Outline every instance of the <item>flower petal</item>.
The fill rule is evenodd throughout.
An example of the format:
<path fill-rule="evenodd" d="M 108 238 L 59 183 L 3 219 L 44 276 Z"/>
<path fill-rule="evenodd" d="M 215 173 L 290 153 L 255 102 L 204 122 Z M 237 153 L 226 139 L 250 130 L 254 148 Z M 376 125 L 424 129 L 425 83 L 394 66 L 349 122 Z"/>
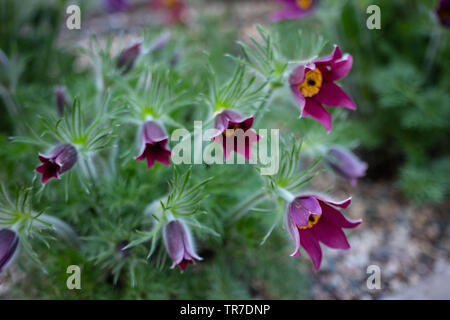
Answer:
<path fill-rule="evenodd" d="M 319 91 L 314 97 L 317 101 L 328 106 L 341 106 L 352 110 L 356 110 L 356 106 L 354 102 L 339 86 L 332 82 L 325 81 L 322 85 L 321 89 Z"/>
<path fill-rule="evenodd" d="M 319 219 L 319 221 L 312 229 L 316 239 L 317 239 L 323 243 L 327 246 L 334 249 L 340 249 L 345 250 L 351 248 L 344 233 L 341 228 L 340 228 L 334 224 L 329 223 L 325 220 Z"/>
<path fill-rule="evenodd" d="M 308 253 L 312 260 L 316 271 L 320 268 L 322 257 L 322 251 L 319 243 L 315 237 L 311 229 L 300 230 L 300 240 L 301 244 L 307 253 Z"/>
<path fill-rule="evenodd" d="M 312 196 L 299 196 L 301 197 L 296 197 L 294 201 L 289 205 L 289 213 L 291 217 L 293 223 L 297 226 L 307 226 L 309 222 L 309 218 L 311 214 L 317 215 L 321 215 L 322 211 L 321 207 L 318 200 Z"/>
<path fill-rule="evenodd" d="M 322 215 L 320 220 L 323 220 L 329 223 L 336 225 L 337 227 L 346 228 L 354 228 L 358 226 L 362 221 L 361 219 L 357 220 L 354 220 L 348 219 L 338 210 L 330 206 L 323 203 L 322 204 Z"/>
<path fill-rule="evenodd" d="M 301 254 L 299 249 L 300 247 L 300 241 L 299 230 L 293 222 L 291 218 L 291 215 L 289 213 L 285 215 L 285 226 L 286 228 L 289 232 L 291 237 L 294 244 L 294 250 L 291 254 L 291 256 L 296 257 L 300 256 Z"/>
<path fill-rule="evenodd" d="M 301 93 L 298 87 L 294 85 L 292 85 L 291 88 L 292 93 L 295 99 L 300 110 L 300 115 L 302 115 L 306 102 L 305 98 L 304 97 Z"/>
<path fill-rule="evenodd" d="M 308 116 L 313 118 L 319 121 L 325 127 L 328 132 L 331 130 L 332 126 L 332 119 L 330 114 L 323 106 L 313 99 L 307 97 L 305 107 L 303 111 L 302 116 Z"/>

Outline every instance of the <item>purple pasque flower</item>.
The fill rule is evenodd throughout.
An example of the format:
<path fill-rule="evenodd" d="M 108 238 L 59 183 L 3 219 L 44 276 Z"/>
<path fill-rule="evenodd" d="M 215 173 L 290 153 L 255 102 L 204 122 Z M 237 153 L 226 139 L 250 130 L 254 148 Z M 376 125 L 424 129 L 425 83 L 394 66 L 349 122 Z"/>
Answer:
<path fill-rule="evenodd" d="M 69 144 L 62 144 L 51 149 L 47 155 L 39 154 L 39 160 L 43 163 L 35 169 L 37 172 L 42 174 L 42 183 L 46 184 L 45 183 L 52 178 L 56 178 L 59 179 L 60 175 L 69 170 L 74 166 L 77 160 L 78 154 L 77 150 L 73 145 Z"/>
<path fill-rule="evenodd" d="M 7 268 L 9 264 L 13 261 L 14 257 L 18 250 L 19 238 L 16 232 L 8 229 L 1 229 L 0 232 L 0 273 Z"/>
<path fill-rule="evenodd" d="M 181 221 L 177 220 L 173 220 L 166 225 L 164 231 L 164 242 L 169 255 L 173 261 L 173 263 L 171 267 L 172 269 L 178 266 L 183 273 L 188 263 L 189 264 L 193 264 L 195 260 L 202 260 L 202 258 L 198 256 L 195 250 L 192 237 L 190 231 Z"/>
<path fill-rule="evenodd" d="M 445 27 L 450 27 L 450 0 L 441 0 L 439 3 L 437 10 L 436 8 L 436 13 L 442 25 L 447 26 Z"/>
<path fill-rule="evenodd" d="M 326 130 L 330 132 L 332 125 L 332 119 L 330 113 L 322 106 L 325 105 L 334 107 L 341 106 L 355 111 L 356 106 L 353 100 L 343 91 L 341 87 L 333 82 L 346 76 L 352 67 L 353 59 L 351 55 L 347 54 L 343 55 L 336 44 L 333 52 L 330 56 L 319 58 L 307 64 L 301 65 L 295 68 L 291 74 L 289 79 L 291 90 L 300 109 L 301 113 L 301 117 L 309 116 L 315 119 L 322 123 Z"/>
<path fill-rule="evenodd" d="M 103 3 L 107 10 L 111 12 L 117 12 L 126 11 L 130 6 L 129 1 L 127 0 L 103 0 Z"/>
<path fill-rule="evenodd" d="M 287 227 L 290 233 L 294 243 L 295 249 L 291 256 L 300 256 L 300 246 L 302 246 L 312 259 L 314 266 L 317 271 L 320 267 L 322 258 L 322 251 L 319 242 L 321 242 L 330 248 L 346 250 L 350 248 L 345 234 L 341 228 L 354 228 L 358 226 L 362 220 L 353 221 L 345 218 L 339 210 L 334 207 L 347 208 L 351 202 L 351 198 L 338 202 L 316 195 L 299 195 L 288 205 L 287 222 Z"/>
<path fill-rule="evenodd" d="M 122 70 L 122 74 L 125 74 L 131 70 L 141 52 L 142 42 L 138 42 L 133 45 L 123 50 L 119 57 L 117 64 L 117 68 Z"/>
<path fill-rule="evenodd" d="M 164 128 L 156 121 L 151 120 L 146 122 L 145 122 L 142 128 L 140 139 L 141 141 L 141 146 L 140 155 L 136 157 L 136 160 L 139 161 L 146 159 L 147 161 L 147 168 L 149 169 L 153 167 L 155 160 L 165 165 L 170 165 L 170 160 L 171 152 L 168 146 L 168 136 Z"/>
<path fill-rule="evenodd" d="M 335 172 L 350 182 L 351 186 L 356 186 L 358 179 L 364 176 L 368 167 L 367 163 L 362 161 L 352 152 L 340 146 L 331 146 L 328 152 L 327 158 L 327 162 Z"/>
<path fill-rule="evenodd" d="M 317 4 L 317 0 L 274 0 L 283 4 L 285 8 L 282 10 L 275 12 L 271 14 L 270 19 L 274 21 L 291 19 L 300 19 L 307 16 L 312 13 Z"/>
<path fill-rule="evenodd" d="M 246 160 L 250 160 L 251 148 L 252 143 L 259 141 L 260 137 L 255 130 L 251 129 L 254 120 L 254 116 L 244 117 L 239 113 L 230 109 L 226 109 L 217 115 L 215 119 L 215 128 L 220 132 L 213 138 L 215 142 L 222 144 L 225 158 L 225 161 L 233 151 L 240 154 L 245 157 Z"/>

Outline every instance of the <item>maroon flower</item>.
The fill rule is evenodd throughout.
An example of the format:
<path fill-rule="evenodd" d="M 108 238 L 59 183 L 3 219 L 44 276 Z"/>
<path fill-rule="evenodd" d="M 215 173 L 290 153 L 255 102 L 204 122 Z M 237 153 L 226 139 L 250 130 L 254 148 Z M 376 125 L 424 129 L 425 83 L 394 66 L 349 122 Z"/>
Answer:
<path fill-rule="evenodd" d="M 122 74 L 129 72 L 134 65 L 138 57 L 141 52 L 141 48 L 142 44 L 143 43 L 139 42 L 124 50 L 120 55 L 117 64 L 117 68 L 119 69 L 123 69 Z"/>
<path fill-rule="evenodd" d="M 317 0 L 274 0 L 281 3 L 286 7 L 283 10 L 275 12 L 270 16 L 271 20 L 276 21 L 280 20 L 293 19 L 298 19 L 302 18 L 311 14 L 314 9 L 316 5 Z"/>
<path fill-rule="evenodd" d="M 182 23 L 188 19 L 188 15 L 187 6 L 184 0 L 154 0 L 149 2 L 150 9 L 162 10 L 166 11 L 165 23 L 169 25 L 178 23 Z"/>
<path fill-rule="evenodd" d="M 348 54 L 343 56 L 338 46 L 335 46 L 334 51 L 330 56 L 317 59 L 310 63 L 298 66 L 292 73 L 289 80 L 292 92 L 301 111 L 301 116 L 308 116 L 317 120 L 323 124 L 327 131 L 331 131 L 332 123 L 331 115 L 322 105 L 332 106 L 334 107 L 341 106 L 353 110 L 357 109 L 354 101 L 334 82 L 346 76 L 351 69 L 353 60 L 352 56 Z"/>
<path fill-rule="evenodd" d="M 355 154 L 348 150 L 342 147 L 338 146 L 333 146 L 328 150 L 327 162 L 332 168 L 335 172 L 350 182 L 351 186 L 356 186 L 358 178 L 360 178 L 364 176 L 367 169 L 367 163 L 361 161 Z"/>
<path fill-rule="evenodd" d="M 155 121 L 148 121 L 143 124 L 141 139 L 141 148 L 140 155 L 135 158 L 139 161 L 146 159 L 147 161 L 147 168 L 149 169 L 153 166 L 155 161 L 157 161 L 163 164 L 168 166 L 170 162 L 171 151 L 167 145 L 168 143 L 168 136 L 164 128 L 159 124 Z"/>
<path fill-rule="evenodd" d="M 43 163 L 36 168 L 36 172 L 41 173 L 42 175 L 42 183 L 45 183 L 52 178 L 59 178 L 61 174 L 70 169 L 75 165 L 78 156 L 76 148 L 70 144 L 63 144 L 54 148 L 46 155 L 39 154 L 39 160 Z"/>
<path fill-rule="evenodd" d="M 351 201 L 351 198 L 341 202 L 332 201 L 316 195 L 302 195 L 297 197 L 289 204 L 287 218 L 287 226 L 295 245 L 295 249 L 291 256 L 300 256 L 300 246 L 302 246 L 312 259 L 314 266 L 317 271 L 320 267 L 322 258 L 322 252 L 319 241 L 331 248 L 346 250 L 350 247 L 342 228 L 354 228 L 360 224 L 362 220 L 353 221 L 344 217 L 341 212 L 333 207 L 347 208 Z"/>
<path fill-rule="evenodd" d="M 196 254 L 193 244 L 192 237 L 188 228 L 181 222 L 177 220 L 173 220 L 167 224 L 164 230 L 164 239 L 165 245 L 169 255 L 173 261 L 173 263 L 171 267 L 172 269 L 178 266 L 183 273 L 188 263 L 189 264 L 193 264 L 195 260 L 201 260 L 203 259 Z"/>
<path fill-rule="evenodd" d="M 19 237 L 15 232 L 8 229 L 1 229 L 0 232 L 0 273 L 8 267 L 8 266 L 13 260 L 18 248 L 19 241 Z"/>
<path fill-rule="evenodd" d="M 252 128 L 254 117 L 252 116 L 246 118 L 237 112 L 227 109 L 216 116 L 215 121 L 215 127 L 219 132 L 213 139 L 217 142 L 222 144 L 224 152 L 225 160 L 228 158 L 232 151 L 236 152 L 244 156 L 246 160 L 250 160 L 251 148 L 251 144 L 259 141 L 260 137 Z M 234 147 L 231 150 L 230 146 Z"/>
<path fill-rule="evenodd" d="M 442 25 L 447 26 L 445 27 L 450 27 L 450 0 L 441 0 L 437 9 L 436 8 L 436 13 Z"/>

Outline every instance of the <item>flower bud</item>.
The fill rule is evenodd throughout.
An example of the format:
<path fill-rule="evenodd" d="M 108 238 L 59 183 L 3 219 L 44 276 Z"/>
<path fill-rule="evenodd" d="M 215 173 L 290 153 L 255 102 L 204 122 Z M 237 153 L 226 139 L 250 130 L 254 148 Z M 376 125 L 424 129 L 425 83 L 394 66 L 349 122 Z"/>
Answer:
<path fill-rule="evenodd" d="M 122 69 L 122 74 L 125 74 L 130 71 L 141 52 L 141 48 L 142 44 L 143 43 L 139 42 L 135 44 L 124 50 L 120 55 L 117 63 L 117 67 L 118 69 Z"/>
<path fill-rule="evenodd" d="M 0 232 L 0 273 L 8 267 L 8 266 L 13 260 L 18 250 L 19 238 L 15 232 L 8 229 L 1 229 Z"/>
<path fill-rule="evenodd" d="M 353 187 L 357 184 L 357 179 L 363 177 L 367 169 L 367 163 L 363 162 L 354 154 L 350 151 L 344 148 L 338 146 L 334 146 L 329 149 L 328 154 L 327 162 L 336 173 L 340 175 L 344 178 L 348 180 Z"/>
<path fill-rule="evenodd" d="M 188 263 L 193 264 L 194 260 L 201 260 L 203 259 L 196 254 L 193 244 L 193 241 L 191 236 L 190 231 L 182 222 L 178 220 L 174 220 L 167 224 L 164 230 L 164 242 L 169 255 L 173 261 L 171 268 L 174 269 L 177 265 L 183 273 Z"/>
<path fill-rule="evenodd" d="M 153 167 L 155 160 L 163 164 L 168 166 L 170 162 L 171 151 L 167 145 L 168 141 L 168 136 L 164 128 L 159 124 L 155 121 L 148 121 L 144 123 L 140 139 L 141 141 L 141 148 L 140 155 L 136 157 L 136 160 L 139 161 L 146 159 L 147 161 L 147 168 L 149 169 Z"/>
<path fill-rule="evenodd" d="M 50 150 L 50 152 L 46 155 L 39 154 L 39 160 L 43 163 L 36 168 L 36 172 L 41 173 L 42 175 L 42 183 L 45 183 L 52 178 L 59 178 L 61 174 L 70 169 L 75 165 L 78 156 L 76 148 L 70 144 L 62 144 Z"/>
<path fill-rule="evenodd" d="M 55 97 L 55 101 L 57 108 L 58 114 L 61 116 L 65 115 L 64 114 L 64 110 L 67 103 L 67 94 L 65 88 L 63 87 L 57 86 L 59 87 L 55 87 L 54 91 Z"/>
<path fill-rule="evenodd" d="M 149 51 L 151 52 L 158 51 L 164 48 L 170 40 L 171 36 L 171 35 L 170 31 L 166 31 L 157 38 L 150 44 L 150 48 Z"/>

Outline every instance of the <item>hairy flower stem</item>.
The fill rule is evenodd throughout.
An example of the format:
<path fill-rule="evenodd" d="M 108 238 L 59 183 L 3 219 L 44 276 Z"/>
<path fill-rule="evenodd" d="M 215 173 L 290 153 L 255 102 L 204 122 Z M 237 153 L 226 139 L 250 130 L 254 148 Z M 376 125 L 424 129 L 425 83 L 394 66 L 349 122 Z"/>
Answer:
<path fill-rule="evenodd" d="M 259 122 L 264 115 L 267 110 L 267 108 L 271 99 L 272 95 L 275 90 L 275 87 L 271 85 L 269 90 L 267 92 L 263 100 L 260 104 L 258 108 L 255 113 L 254 118 L 254 122 L 257 123 Z"/>
<path fill-rule="evenodd" d="M 66 223 L 58 218 L 45 214 L 43 214 L 38 217 L 37 225 L 44 228 L 49 227 L 43 223 L 50 224 L 52 229 L 63 239 L 72 244 L 76 246 L 80 244 L 79 238 L 73 229 Z"/>
<path fill-rule="evenodd" d="M 281 187 L 278 187 L 277 192 L 279 196 L 287 202 L 290 203 L 293 201 L 294 201 L 295 197 L 292 193 L 285 189 Z"/>
<path fill-rule="evenodd" d="M 261 190 L 261 191 L 251 196 L 245 200 L 240 203 L 230 211 L 229 215 L 230 217 L 228 225 L 232 225 L 242 218 L 244 215 L 254 207 L 260 203 L 267 199 L 267 194 L 265 190 Z"/>

